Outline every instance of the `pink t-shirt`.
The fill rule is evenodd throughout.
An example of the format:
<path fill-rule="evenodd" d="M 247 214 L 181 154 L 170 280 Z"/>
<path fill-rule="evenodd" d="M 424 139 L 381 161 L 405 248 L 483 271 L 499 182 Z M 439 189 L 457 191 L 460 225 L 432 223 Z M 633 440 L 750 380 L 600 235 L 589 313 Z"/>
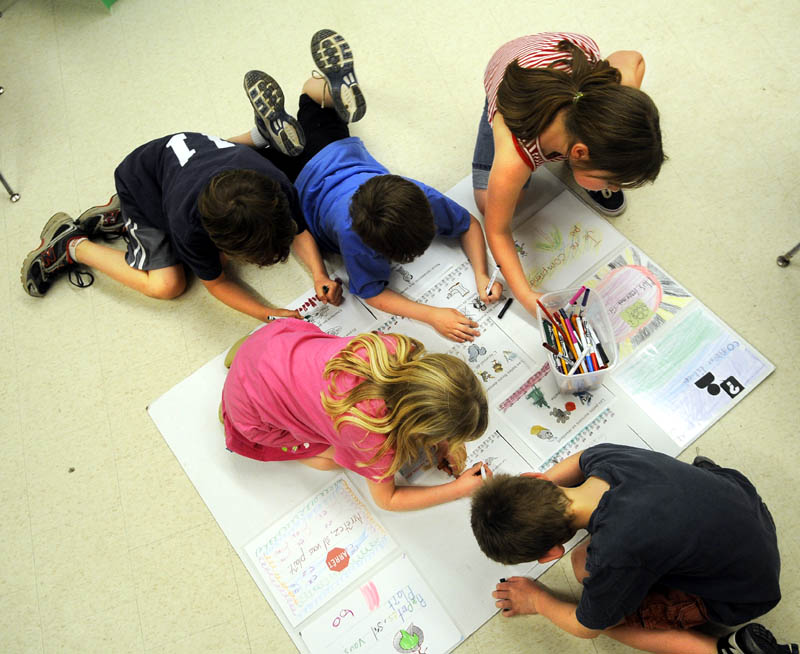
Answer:
<path fill-rule="evenodd" d="M 585 53 L 590 60 L 600 61 L 601 57 L 597 44 L 589 37 L 572 33 L 540 33 L 515 39 L 500 47 L 490 60 L 484 73 L 484 83 L 488 105 L 488 120 L 491 125 L 497 109 L 497 93 L 507 67 L 515 59 L 522 68 L 529 69 L 551 67 L 560 70 L 571 70 L 569 53 L 558 49 L 558 44 L 563 40 L 568 40 Z M 560 155 L 548 158 L 541 152 L 538 137 L 532 141 L 520 140 L 512 136 L 517 150 L 527 165 L 534 170 L 547 161 L 564 160 L 566 156 Z"/>
<path fill-rule="evenodd" d="M 222 406 L 227 448 L 239 454 L 263 461 L 289 460 L 315 456 L 333 446 L 335 462 L 376 482 L 388 470 L 393 460 L 394 450 L 389 450 L 378 461 L 367 467 L 356 465 L 370 461 L 384 441 L 386 436 L 367 431 L 350 423 L 344 423 L 338 432 L 321 404 L 321 393 L 327 391 L 328 382 L 322 378 L 326 363 L 343 350 L 352 339 L 327 334 L 311 323 L 294 319 L 281 319 L 264 326 L 249 337 L 242 345 L 236 355 L 223 388 Z M 356 406 L 368 415 L 378 417 L 385 415 L 386 408 L 383 400 L 369 400 Z M 364 379 L 344 372 L 337 375 L 337 390 L 347 393 Z M 390 351 L 394 353 L 394 337 L 381 335 Z"/>

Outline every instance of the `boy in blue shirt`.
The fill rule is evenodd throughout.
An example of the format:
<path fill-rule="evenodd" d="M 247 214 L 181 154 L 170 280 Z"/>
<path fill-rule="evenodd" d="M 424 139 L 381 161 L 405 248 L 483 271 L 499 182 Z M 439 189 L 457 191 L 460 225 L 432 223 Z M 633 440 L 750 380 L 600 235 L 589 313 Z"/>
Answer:
<path fill-rule="evenodd" d="M 505 564 L 554 561 L 564 555 L 564 545 L 580 528 L 589 531 L 590 540 L 572 551 L 573 570 L 583 589 L 579 603 L 561 600 L 525 576 L 502 579 L 492 594 L 504 616 L 540 613 L 565 631 L 582 638 L 594 638 L 601 633 L 637 649 L 650 652 L 680 652 L 688 654 L 798 654 L 797 645 L 780 645 L 766 628 L 753 622 L 719 639 L 691 628 L 710 622 L 731 627 L 751 620 L 771 610 L 780 601 L 780 562 L 775 525 L 768 510 L 751 483 L 738 471 L 721 467 L 700 456 L 691 466 L 659 452 L 605 443 L 574 454 L 545 472 L 513 477 L 498 474 L 473 495 L 471 521 L 477 542 L 487 557 Z"/>
<path fill-rule="evenodd" d="M 477 289 L 483 302 L 496 302 L 502 294 L 502 285 L 496 282 L 487 295 L 488 276 L 484 236 L 480 224 L 468 211 L 436 190 L 420 182 L 392 174 L 369 154 L 360 138 L 349 136 L 348 123 L 361 119 L 367 108 L 354 72 L 351 48 L 339 33 L 323 29 L 312 37 L 312 55 L 321 75 L 305 81 L 296 120 L 284 111 L 284 94 L 275 80 L 261 71 L 250 71 L 243 82 L 256 116 L 256 128 L 230 140 L 262 148 L 260 152 L 293 180 L 310 230 L 321 249 L 342 254 L 348 274 L 350 291 L 377 309 L 426 322 L 447 338 L 460 342 L 477 337 L 477 324 L 453 308 L 427 306 L 410 300 L 387 287 L 391 262 L 408 263 L 423 253 L 437 234 L 449 238 L 458 238 L 473 267 Z"/>

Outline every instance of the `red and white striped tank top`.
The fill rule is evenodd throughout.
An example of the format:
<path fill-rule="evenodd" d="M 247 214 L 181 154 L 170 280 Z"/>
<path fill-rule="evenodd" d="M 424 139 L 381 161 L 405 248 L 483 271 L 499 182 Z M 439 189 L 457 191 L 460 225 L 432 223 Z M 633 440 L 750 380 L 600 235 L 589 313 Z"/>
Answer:
<path fill-rule="evenodd" d="M 500 47 L 490 60 L 484 73 L 484 83 L 488 105 L 488 118 L 490 125 L 497 110 L 497 92 L 508 64 L 515 60 L 524 68 L 544 68 L 555 62 L 569 58 L 569 53 L 557 49 L 559 42 L 566 39 L 574 44 L 585 53 L 590 60 L 598 60 L 602 58 L 597 45 L 594 40 L 586 36 L 573 33 L 557 33 L 543 33 L 521 37 L 511 41 Z M 539 147 L 538 137 L 532 141 L 521 141 L 512 135 L 517 150 L 525 162 L 534 170 L 546 161 L 563 160 L 566 156 L 558 156 L 546 159 Z M 570 64 L 558 63 L 552 67 L 561 70 L 570 70 Z"/>

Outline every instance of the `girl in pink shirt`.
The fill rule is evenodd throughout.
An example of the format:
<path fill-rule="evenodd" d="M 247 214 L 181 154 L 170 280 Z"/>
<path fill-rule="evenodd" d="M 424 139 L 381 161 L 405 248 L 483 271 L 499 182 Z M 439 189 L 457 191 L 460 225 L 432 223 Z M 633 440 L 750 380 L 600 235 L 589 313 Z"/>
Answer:
<path fill-rule="evenodd" d="M 634 51 L 616 51 L 603 60 L 596 43 L 587 36 L 570 33 L 543 33 L 520 37 L 499 48 L 487 66 L 484 78 L 486 103 L 479 127 L 473 162 L 473 187 L 477 206 L 483 214 L 488 245 L 514 295 L 532 315 L 536 312 L 536 301 L 541 294 L 532 289 L 519 261 L 510 228 L 516 204 L 533 171 L 547 161 L 566 160 L 578 184 L 588 191 L 596 209 L 608 215 L 619 215 L 626 205 L 620 188 L 637 187 L 656 178 L 664 158 L 657 110 L 651 99 L 639 89 L 644 73 L 643 55 Z"/>
<path fill-rule="evenodd" d="M 227 446 L 232 452 L 263 461 L 297 460 L 312 467 L 326 470 L 343 467 L 366 477 L 372 496 L 379 507 L 391 510 L 419 509 L 466 496 L 482 483 L 480 462 L 446 484 L 429 487 L 394 485 L 394 474 L 403 465 L 416 459 L 423 450 L 431 462 L 444 458 L 457 473 L 465 461 L 464 442 L 480 438 L 487 426 L 487 401 L 483 387 L 467 364 L 450 354 L 426 353 L 421 342 L 402 335 L 363 334 L 351 339 L 326 334 L 313 324 L 291 318 L 272 322 L 249 336 L 237 350 L 223 389 L 221 408 Z"/>

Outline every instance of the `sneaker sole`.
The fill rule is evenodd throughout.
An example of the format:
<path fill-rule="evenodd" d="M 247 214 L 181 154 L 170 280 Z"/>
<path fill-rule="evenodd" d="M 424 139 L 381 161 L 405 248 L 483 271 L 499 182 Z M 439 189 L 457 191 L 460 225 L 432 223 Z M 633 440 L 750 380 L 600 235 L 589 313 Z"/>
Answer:
<path fill-rule="evenodd" d="M 297 156 L 303 151 L 305 144 L 305 137 L 302 129 L 298 122 L 284 110 L 284 95 L 282 89 L 272 77 L 261 71 L 251 70 L 244 77 L 244 89 L 256 114 L 264 123 L 268 133 L 264 135 L 279 150 L 288 156 Z"/>
<path fill-rule="evenodd" d="M 33 267 L 38 257 L 48 246 L 58 228 L 65 223 L 74 223 L 73 219 L 67 214 L 63 212 L 59 212 L 51 217 L 44 227 L 40 235 L 41 241 L 39 246 L 28 254 L 25 259 L 20 270 L 21 282 L 26 293 L 34 297 L 43 297 L 48 289 L 49 283 L 45 273 L 39 268 L 38 273 L 39 284 L 31 277 L 34 272 Z"/>
<path fill-rule="evenodd" d="M 621 215 L 627 208 L 627 198 L 623 198 L 623 203 L 618 209 L 612 210 L 607 209 L 595 201 L 588 194 L 584 194 L 587 195 L 587 204 L 603 215 L 610 217 L 615 217 Z"/>
<path fill-rule="evenodd" d="M 79 226 L 91 236 L 104 232 L 103 228 L 98 228 L 99 222 L 102 216 L 113 211 L 120 211 L 121 207 L 118 195 L 114 193 L 107 204 L 93 207 L 83 212 L 75 221 Z M 120 223 L 119 230 L 105 231 L 105 233 L 114 233 L 121 232 L 125 225 Z"/>
<path fill-rule="evenodd" d="M 354 72 L 353 57 L 349 44 L 342 36 L 333 30 L 325 29 L 314 34 L 311 41 L 311 53 L 315 64 L 327 81 L 337 114 L 346 123 L 355 122 L 361 119 L 366 111 L 366 102 Z"/>

